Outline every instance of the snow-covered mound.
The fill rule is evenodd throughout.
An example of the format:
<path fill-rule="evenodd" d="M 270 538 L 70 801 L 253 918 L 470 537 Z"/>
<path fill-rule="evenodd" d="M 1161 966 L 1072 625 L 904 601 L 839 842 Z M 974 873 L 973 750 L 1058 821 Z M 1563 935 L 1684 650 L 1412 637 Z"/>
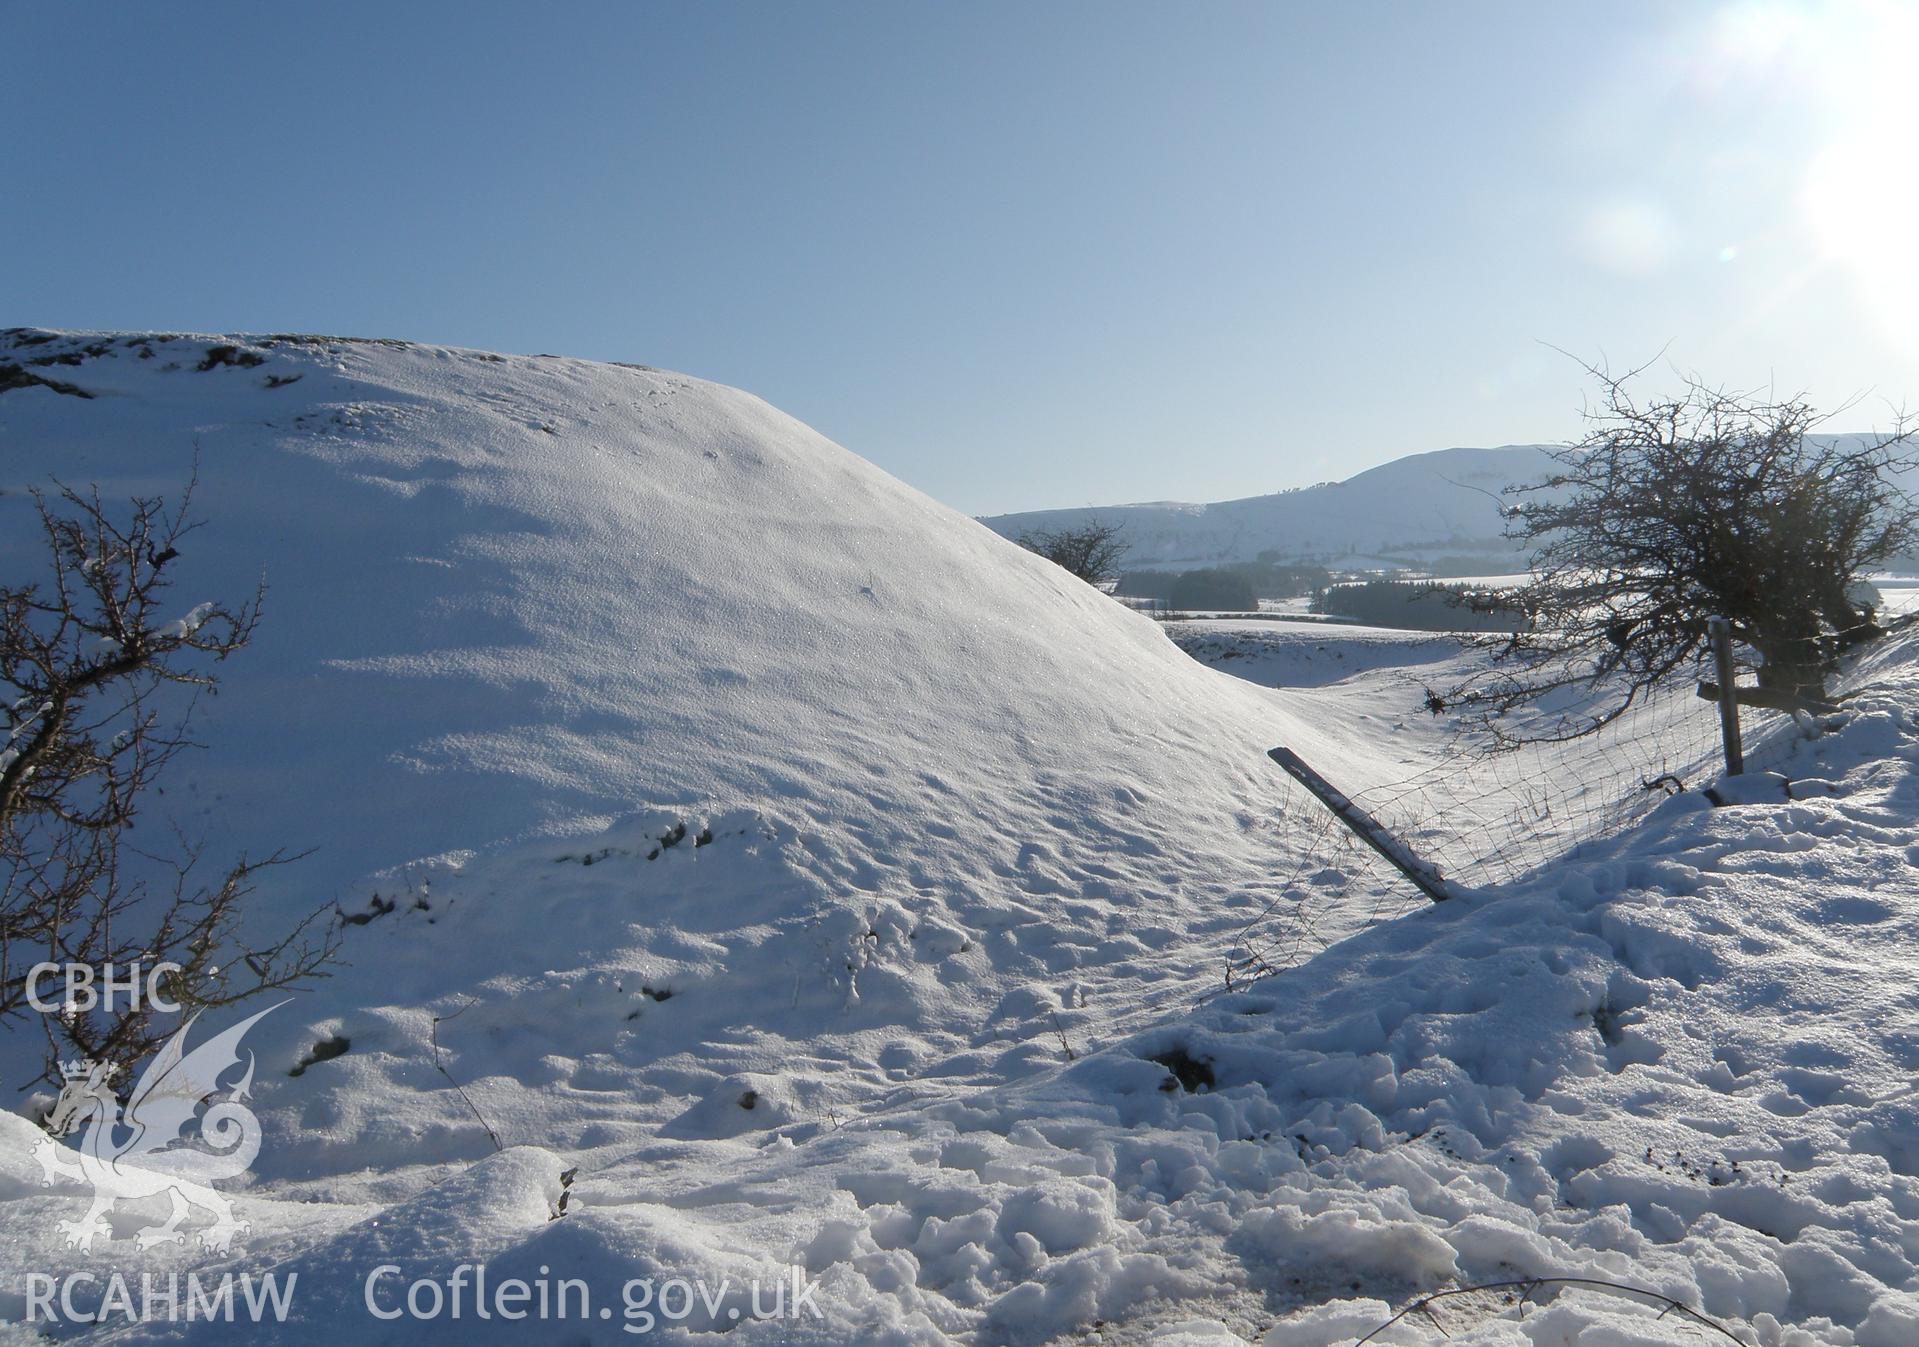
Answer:
<path fill-rule="evenodd" d="M 309 1176 L 469 1159 L 489 1146 L 472 1114 L 431 1067 L 432 1014 L 460 1014 L 439 1039 L 511 1138 L 607 1149 L 641 1136 L 719 1137 L 838 1113 L 878 1092 L 1000 1077 L 1158 1014 L 1218 965 L 1234 928 L 1274 895 L 1289 851 L 1270 820 L 1284 786 L 1262 752 L 1274 742 L 1325 743 L 1240 683 L 1197 667 L 1150 622 L 912 490 L 747 394 L 646 368 L 333 339 L 142 337 L 15 332 L 0 340 L 1 572 L 30 575 L 39 561 L 23 488 L 50 481 L 174 497 L 198 465 L 193 511 L 206 521 L 171 566 L 180 607 L 266 585 L 265 620 L 193 727 L 205 751 L 180 759 L 155 802 L 213 855 L 309 850 L 262 898 L 282 914 L 337 900 L 350 914 L 345 971 L 256 1031 L 285 1071 L 336 1042 L 347 1054 L 261 1088 L 301 1132 L 261 1158 L 262 1172 Z M 400 1075 L 429 1090 L 397 1131 L 365 1103 Z M 518 839 L 484 866 L 471 855 Z"/>
<path fill-rule="evenodd" d="M 1122 526 L 1128 565 L 1166 568 L 1197 567 L 1252 560 L 1269 551 L 1280 558 L 1359 568 L 1429 562 L 1445 557 L 1480 558 L 1489 563 L 1511 555 L 1498 502 L 1500 492 L 1541 479 L 1551 465 L 1546 449 L 1535 445 L 1493 448 L 1457 448 L 1406 456 L 1347 479 L 1280 493 L 1207 504 L 1169 502 L 1014 513 L 982 520 L 1007 537 L 1074 527 L 1095 519 Z"/>
<path fill-rule="evenodd" d="M 0 564 L 16 575 L 38 559 L 21 489 L 50 479 L 99 483 L 106 495 L 178 491 L 199 457 L 195 512 L 208 522 L 174 566 L 181 605 L 267 583 L 266 622 L 197 726 L 209 751 L 182 765 L 169 790 L 192 793 L 218 846 L 318 848 L 301 871 L 316 891 L 385 865 L 543 830 L 579 832 L 636 809 L 751 810 L 830 833 L 814 842 L 847 871 L 905 860 L 890 843 L 936 820 L 964 839 L 950 849 L 1014 861 L 1066 806 L 1162 848 L 1201 829 L 1235 831 L 1271 727 L 1231 685 L 1197 673 L 1153 627 L 745 394 L 654 370 L 383 343 L 87 337 L 16 333 L 0 340 L 0 358 L 90 397 L 19 385 L 0 395 L 0 486 L 8 492 Z M 1164 782 L 1163 799 L 1115 798 L 1115 782 Z"/>

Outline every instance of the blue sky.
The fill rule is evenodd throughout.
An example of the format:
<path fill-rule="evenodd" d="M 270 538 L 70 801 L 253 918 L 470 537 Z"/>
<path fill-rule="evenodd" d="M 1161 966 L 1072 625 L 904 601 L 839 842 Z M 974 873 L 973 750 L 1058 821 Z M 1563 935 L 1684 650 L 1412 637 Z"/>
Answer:
<path fill-rule="evenodd" d="M 96 5 L 0 0 L 0 71 L 16 127 L 0 151 L 0 322 L 70 327 L 322 331 L 648 362 L 747 387 L 940 499 L 972 513 L 1158 498 L 1222 499 L 1337 477 L 1412 451 L 1574 436 L 1586 382 L 1566 351 L 1633 364 L 1659 353 L 1717 382 L 1807 391 L 1823 407 L 1861 396 L 1845 428 L 1884 423 L 1919 383 L 1916 104 L 1899 92 L 1919 53 L 1912 8 L 1888 5 L 1012 3 Z"/>

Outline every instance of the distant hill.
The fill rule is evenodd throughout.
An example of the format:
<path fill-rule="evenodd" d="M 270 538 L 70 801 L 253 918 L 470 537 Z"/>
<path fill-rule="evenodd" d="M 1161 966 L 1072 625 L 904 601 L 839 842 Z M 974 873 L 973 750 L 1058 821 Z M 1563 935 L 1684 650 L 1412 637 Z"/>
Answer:
<path fill-rule="evenodd" d="M 1542 479 L 1551 465 L 1549 445 L 1514 445 L 1494 448 L 1452 448 L 1403 457 L 1345 479 L 1272 494 L 1207 504 L 1160 502 L 1011 513 L 980 518 L 982 523 L 1005 537 L 1063 529 L 1095 519 L 1122 525 L 1128 546 L 1124 564 L 1130 569 L 1188 569 L 1264 559 L 1278 563 L 1306 562 L 1345 570 L 1415 566 L 1450 574 L 1490 573 L 1516 563 L 1517 551 L 1504 537 L 1497 497 L 1510 488 Z M 1887 566 L 1896 571 L 1919 570 L 1919 554 L 1891 558 Z M 1919 497 L 1919 470 L 1894 474 L 1901 487 Z M 1823 440 L 1864 440 L 1868 434 L 1854 432 L 1816 437 Z"/>
<path fill-rule="evenodd" d="M 1357 566 L 1427 563 L 1446 557 L 1509 556 L 1496 497 L 1509 486 L 1539 479 L 1548 467 L 1547 450 L 1539 445 L 1493 448 L 1455 448 L 1408 456 L 1333 483 L 1213 504 L 1167 502 L 1016 513 L 983 518 L 984 524 L 1005 536 L 1069 527 L 1095 517 L 1123 525 L 1129 545 L 1129 566 L 1180 568 L 1253 560 L 1266 551 L 1279 554 L 1273 559 Z"/>

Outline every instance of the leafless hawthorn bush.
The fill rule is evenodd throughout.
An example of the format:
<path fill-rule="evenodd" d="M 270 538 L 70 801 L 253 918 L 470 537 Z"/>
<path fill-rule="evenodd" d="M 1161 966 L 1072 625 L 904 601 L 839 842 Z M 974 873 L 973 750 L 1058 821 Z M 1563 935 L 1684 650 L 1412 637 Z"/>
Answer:
<path fill-rule="evenodd" d="M 1128 549 L 1121 536 L 1122 526 L 1096 521 L 1052 532 L 1040 531 L 1022 534 L 1015 541 L 1024 548 L 1048 559 L 1095 587 L 1107 588 L 1119 579 L 1120 563 Z"/>
<path fill-rule="evenodd" d="M 187 1011 L 229 1005 L 268 990 L 289 987 L 321 972 L 336 951 L 337 927 L 317 913 L 255 948 L 242 944 L 244 908 L 257 874 L 292 859 L 279 852 L 259 860 L 242 857 L 210 882 L 198 882 L 199 848 L 180 837 L 163 853 L 131 838 L 141 805 L 175 755 L 192 745 L 186 735 L 193 700 L 218 686 L 214 668 L 247 645 L 260 618 L 261 591 L 234 607 L 206 602 L 181 615 L 163 612 L 170 564 L 193 529 L 190 483 L 173 513 L 157 498 L 133 498 L 119 523 L 94 490 L 32 494 L 51 572 L 38 582 L 0 588 L 0 1023 L 31 1013 L 30 972 L 40 962 L 93 966 L 178 964 L 158 990 Z M 59 1058 L 73 1055 L 130 1066 L 166 1037 L 150 1006 L 121 997 L 114 1008 L 37 1015 L 46 1029 L 49 1079 Z M 43 1003 L 61 998 L 59 980 L 32 989 Z M 151 885 L 138 871 L 165 877 Z"/>
<path fill-rule="evenodd" d="M 1843 648 L 1878 633 L 1872 610 L 1855 596 L 1863 572 L 1912 547 L 1919 534 L 1919 506 L 1889 475 L 1914 466 L 1903 418 L 1888 434 L 1861 439 L 1814 436 L 1823 420 L 1805 400 L 1726 391 L 1687 377 L 1679 394 L 1640 403 L 1626 386 L 1640 371 L 1616 377 L 1588 365 L 1603 394 L 1586 437 L 1556 454 L 1557 468 L 1544 481 L 1517 491 L 1524 501 L 1509 511 L 1507 533 L 1533 550 L 1533 581 L 1501 598 L 1522 612 L 1527 628 L 1495 646 L 1491 680 L 1452 689 L 1449 699 L 1506 746 L 1572 739 L 1601 729 L 1667 681 L 1690 678 L 1709 650 L 1708 617 L 1727 617 L 1735 640 L 1757 656 L 1759 685 L 1790 697 L 1823 697 L 1826 677 Z"/>

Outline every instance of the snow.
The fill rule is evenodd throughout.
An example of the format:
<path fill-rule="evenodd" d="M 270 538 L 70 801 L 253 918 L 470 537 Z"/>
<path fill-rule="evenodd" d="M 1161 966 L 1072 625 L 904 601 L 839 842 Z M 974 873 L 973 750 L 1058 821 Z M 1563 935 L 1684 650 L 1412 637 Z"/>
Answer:
<path fill-rule="evenodd" d="M 1904 615 L 1919 609 L 1919 578 L 1908 575 L 1880 575 L 1871 577 L 1873 586 L 1879 591 L 1885 613 L 1891 615 Z"/>
<path fill-rule="evenodd" d="M 1326 932 L 1331 943 L 1274 977 L 1226 991 L 1219 973 L 1238 935 L 1318 853 L 1268 748 L 1287 743 L 1355 793 L 1441 760 L 1447 731 L 1417 695 L 1473 658 L 1450 638 L 1318 624 L 1198 622 L 1162 630 L 902 486 L 746 395 L 655 371 L 387 344 L 120 338 L 60 376 L 101 395 L 88 401 L 33 387 L 0 396 L 1 513 L 49 471 L 121 494 L 172 489 L 199 443 L 201 530 L 172 566 L 188 599 L 269 589 L 257 645 L 234 658 L 169 801 L 215 848 L 321 845 L 261 898 L 282 913 L 326 900 L 349 912 L 345 967 L 251 1034 L 265 1146 L 234 1207 L 252 1227 L 224 1257 L 172 1245 L 136 1254 L 132 1212 L 93 1256 L 59 1246 L 85 1188 L 42 1185 L 28 1121 L 0 1114 L 0 1318 L 19 1318 L 25 1275 L 155 1271 L 298 1274 L 286 1324 L 111 1324 L 102 1341 L 625 1342 L 642 1315 L 660 1343 L 1047 1343 L 1318 1347 L 1355 1342 L 1425 1291 L 1524 1278 L 1589 1278 L 1673 1296 L 1763 1347 L 1900 1347 L 1919 1339 L 1919 1025 L 1912 1003 L 1919 854 L 1919 641 L 1882 641 L 1847 676 L 1847 711 L 1811 740 L 1785 719 L 1753 729 L 1749 778 L 1659 798 L 1574 854 L 1562 819 L 1528 828 L 1529 862 L 1496 881 L 1473 869 L 1474 829 L 1445 818 L 1419 844 L 1460 867 L 1461 896 Z M 1555 1282 L 1514 1303 L 1438 1302 L 1373 1341 L 1633 1347 L 1712 1340 L 1656 1303 Z M 608 1318 L 384 1319 L 414 1282 L 471 1288 L 476 1266 L 490 1285 L 578 1277 Z M 758 1319 L 745 1288 L 799 1277 L 819 1312 Z M 1560 762 L 1598 800 L 1638 791 L 1602 753 Z M 16 1083 L 39 1038 L 30 1024 L 0 1045 Z M 679 1277 L 714 1293 L 670 1317 L 660 1289 Z M 263 355 L 259 366 L 198 367 L 221 342 Z M 76 335 L 16 351 L 83 350 L 105 339 Z M 1711 707 L 1675 702 L 1710 744 Z M 4 530 L 0 564 L 17 573 L 22 535 Z"/>
<path fill-rule="evenodd" d="M 1448 635 L 1392 630 L 1348 623 L 1316 622 L 1311 624 L 1273 623 L 1229 619 L 1169 622 L 1169 636 L 1194 659 L 1264 687 L 1297 688 L 1327 686 L 1373 670 L 1400 670 L 1457 659 L 1461 641 Z"/>
<path fill-rule="evenodd" d="M 192 636 L 203 626 L 215 605 L 209 602 L 197 605 L 182 617 L 164 624 L 157 629 L 157 634 L 164 638 L 184 639 Z M 107 638 L 101 638 L 100 649 L 110 652 L 118 645 Z"/>

